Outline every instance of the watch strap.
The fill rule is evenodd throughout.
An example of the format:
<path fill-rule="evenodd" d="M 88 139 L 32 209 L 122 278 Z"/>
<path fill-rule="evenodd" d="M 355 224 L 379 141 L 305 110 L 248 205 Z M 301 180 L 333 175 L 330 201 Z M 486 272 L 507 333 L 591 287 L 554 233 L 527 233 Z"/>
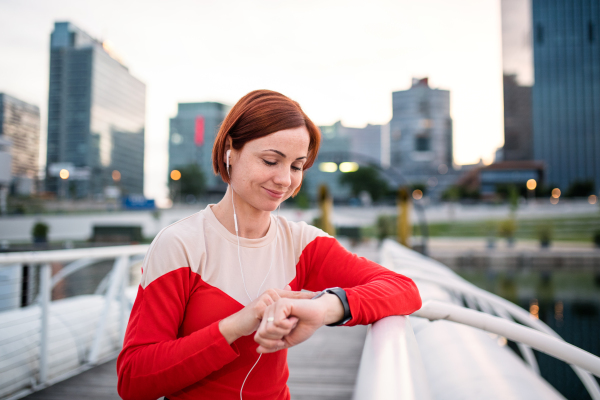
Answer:
<path fill-rule="evenodd" d="M 323 293 L 329 293 L 337 296 L 340 300 L 343 306 L 344 311 L 344 315 L 342 319 L 334 323 L 326 325 L 329 326 L 337 326 L 342 325 L 346 323 L 352 319 L 352 317 L 347 297 L 345 290 L 339 287 L 329 288 L 324 290 Z"/>

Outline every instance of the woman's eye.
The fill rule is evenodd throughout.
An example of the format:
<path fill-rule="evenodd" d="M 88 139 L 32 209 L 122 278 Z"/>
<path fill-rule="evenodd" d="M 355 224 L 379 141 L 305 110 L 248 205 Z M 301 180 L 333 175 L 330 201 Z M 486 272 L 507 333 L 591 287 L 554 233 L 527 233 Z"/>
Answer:
<path fill-rule="evenodd" d="M 271 166 L 273 166 L 277 164 L 276 162 L 270 162 L 268 161 L 263 159 L 263 161 L 266 165 Z"/>
<path fill-rule="evenodd" d="M 293 166 L 292 165 L 292 169 L 296 171 L 300 171 L 303 169 L 298 167 Z"/>

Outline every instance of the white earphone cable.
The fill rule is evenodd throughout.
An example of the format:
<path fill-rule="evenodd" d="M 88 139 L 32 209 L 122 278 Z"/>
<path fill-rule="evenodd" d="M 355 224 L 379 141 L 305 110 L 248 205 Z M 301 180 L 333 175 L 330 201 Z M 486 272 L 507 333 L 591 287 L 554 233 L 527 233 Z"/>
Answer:
<path fill-rule="evenodd" d="M 234 192 L 230 182 L 229 186 L 231 190 L 232 205 L 234 218 L 234 223 L 238 247 L 237 249 L 239 265 L 243 283 L 244 288 L 247 295 L 251 303 L 253 300 L 248 291 L 246 286 L 243 269 L 241 261 L 240 248 L 240 241 L 238 231 L 237 215 L 236 214 L 233 196 Z M 260 294 L 260 292 L 271 270 L 273 263 L 273 259 L 275 258 L 277 251 L 278 230 L 279 222 L 278 218 L 279 214 L 280 204 L 277 209 L 276 226 L 275 249 L 275 255 L 271 259 L 270 265 L 266 275 L 258 289 L 256 297 L 257 299 Z M 260 360 L 263 354 L 260 354 L 258 358 L 246 376 L 241 386 L 240 393 L 240 400 L 243 400 L 243 388 L 249 376 Z M 227 156 L 227 171 L 229 177 L 229 150 Z"/>

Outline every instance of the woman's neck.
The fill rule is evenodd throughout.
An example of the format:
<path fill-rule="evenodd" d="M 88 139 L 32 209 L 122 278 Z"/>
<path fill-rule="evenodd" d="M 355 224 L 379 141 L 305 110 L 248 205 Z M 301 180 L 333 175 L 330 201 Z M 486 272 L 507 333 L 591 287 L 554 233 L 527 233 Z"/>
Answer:
<path fill-rule="evenodd" d="M 233 192 L 229 186 L 225 195 L 220 202 L 211 208 L 218 221 L 231 233 L 235 235 L 234 209 L 232 205 L 232 194 L 235 205 L 235 211 L 237 218 L 239 237 L 252 239 L 261 238 L 267 234 L 270 224 L 270 212 L 259 210 L 243 200 L 242 198 Z"/>

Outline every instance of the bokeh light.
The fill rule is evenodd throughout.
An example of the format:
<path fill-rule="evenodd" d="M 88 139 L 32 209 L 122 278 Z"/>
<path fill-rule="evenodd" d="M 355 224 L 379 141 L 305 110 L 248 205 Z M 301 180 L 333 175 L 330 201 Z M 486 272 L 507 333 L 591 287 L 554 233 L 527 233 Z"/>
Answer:
<path fill-rule="evenodd" d="M 358 170 L 359 169 L 359 165 L 355 162 L 342 162 L 339 166 L 339 170 L 344 173 L 350 172 L 354 172 Z"/>
<path fill-rule="evenodd" d="M 319 165 L 319 170 L 323 172 L 327 172 L 332 173 L 337 171 L 338 167 L 336 163 L 332 162 L 321 162 Z"/>
<path fill-rule="evenodd" d="M 526 184 L 528 189 L 530 190 L 534 190 L 537 186 L 537 181 L 536 183 L 535 179 L 529 179 Z"/>
<path fill-rule="evenodd" d="M 117 182 L 121 180 L 121 173 L 117 170 L 113 170 L 112 175 L 112 179 Z"/>
<path fill-rule="evenodd" d="M 70 174 L 68 170 L 66 169 L 61 169 L 59 173 L 60 178 L 64 180 L 68 179 Z"/>
<path fill-rule="evenodd" d="M 178 170 L 172 170 L 170 176 L 172 180 L 177 181 L 181 178 L 181 172 Z"/>
<path fill-rule="evenodd" d="M 551 193 L 552 197 L 557 199 L 561 196 L 561 192 L 559 188 L 554 188 Z"/>
<path fill-rule="evenodd" d="M 423 196 L 423 192 L 419 189 L 417 189 L 412 192 L 412 197 L 416 200 L 420 200 Z"/>
<path fill-rule="evenodd" d="M 590 195 L 588 198 L 588 199 L 589 204 L 593 204 L 592 205 L 597 203 L 597 196 L 595 195 Z"/>

